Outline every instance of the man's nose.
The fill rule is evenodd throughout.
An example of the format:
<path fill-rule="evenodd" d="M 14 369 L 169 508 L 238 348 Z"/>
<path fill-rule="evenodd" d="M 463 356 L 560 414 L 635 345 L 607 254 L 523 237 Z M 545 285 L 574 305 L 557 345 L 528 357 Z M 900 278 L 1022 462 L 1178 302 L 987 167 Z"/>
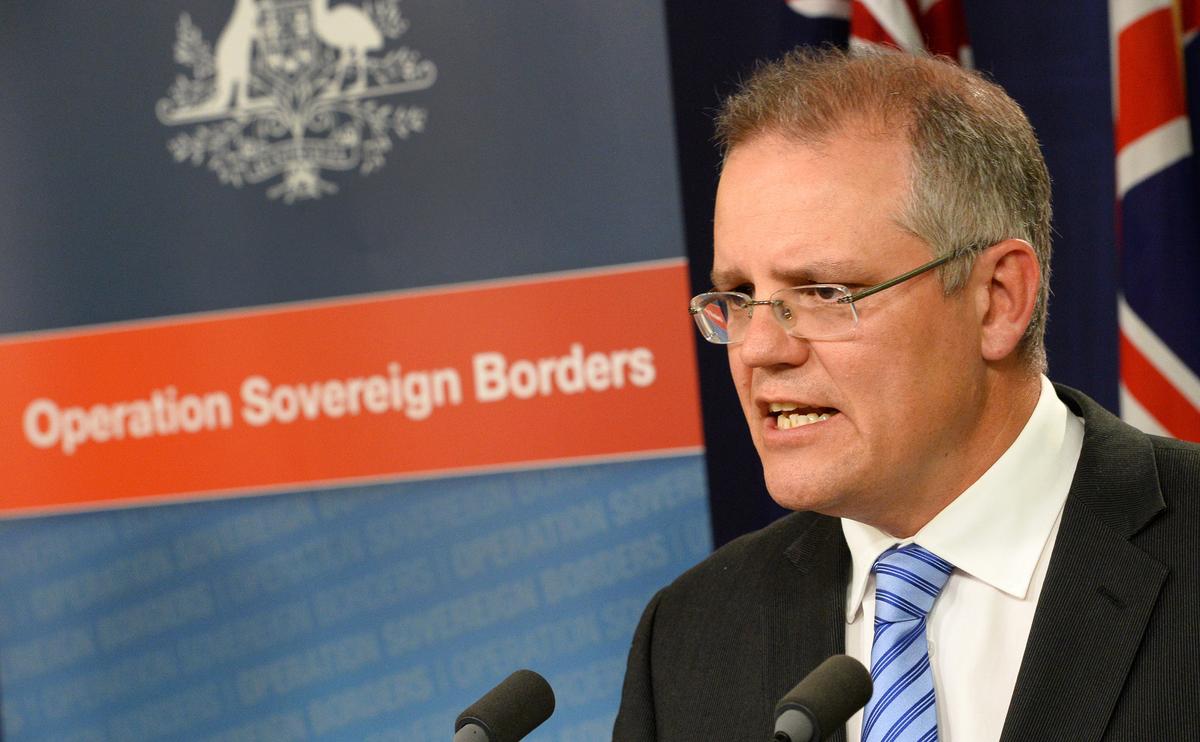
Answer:
<path fill-rule="evenodd" d="M 772 307 L 760 305 L 752 315 L 744 338 L 737 348 L 742 363 L 751 367 L 763 367 L 777 365 L 801 365 L 806 361 L 811 350 L 809 341 L 791 336 L 780 323 L 774 313 Z"/>

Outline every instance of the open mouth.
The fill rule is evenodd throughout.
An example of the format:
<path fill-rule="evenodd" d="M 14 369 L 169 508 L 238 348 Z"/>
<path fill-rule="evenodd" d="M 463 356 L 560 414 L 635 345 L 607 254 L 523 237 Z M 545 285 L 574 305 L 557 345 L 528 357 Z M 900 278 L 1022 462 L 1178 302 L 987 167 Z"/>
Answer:
<path fill-rule="evenodd" d="M 784 430 L 824 422 L 839 412 L 832 408 L 816 408 L 802 406 L 798 404 L 785 402 L 771 402 L 770 407 L 770 413 L 775 416 L 777 429 Z"/>

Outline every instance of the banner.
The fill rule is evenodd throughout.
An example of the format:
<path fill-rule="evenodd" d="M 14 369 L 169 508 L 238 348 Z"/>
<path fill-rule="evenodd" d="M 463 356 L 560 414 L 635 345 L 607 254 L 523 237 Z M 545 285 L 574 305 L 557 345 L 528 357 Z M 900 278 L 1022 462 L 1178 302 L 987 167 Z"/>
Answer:
<path fill-rule="evenodd" d="M 406 0 L 196 0 L 85 5 L 21 0 L 0 11 L 0 61 L 11 74 L 0 122 L 0 366 L 0 437 L 5 451 L 0 530 L 0 720 L 4 740 L 447 740 L 456 714 L 512 671 L 527 666 L 544 674 L 558 693 L 558 711 L 536 739 L 593 740 L 609 736 L 630 636 L 648 597 L 711 548 L 679 205 L 662 9 L 642 2 L 513 4 Z"/>
<path fill-rule="evenodd" d="M 679 260 L 370 297 L 207 314 L 194 317 L 14 337 L 0 343 L 0 364 L 18 373 L 0 392 L 0 419 L 21 421 L 0 432 L 0 442 L 10 454 L 5 477 L 13 486 L 0 508 L 13 516 L 68 508 L 137 504 L 233 492 L 431 475 L 446 472 L 649 452 L 695 452 L 699 437 L 691 350 L 678 322 L 626 326 L 603 319 L 630 294 L 644 296 L 639 310 L 671 317 L 687 289 Z M 645 425 L 647 418 L 672 424 Z"/>

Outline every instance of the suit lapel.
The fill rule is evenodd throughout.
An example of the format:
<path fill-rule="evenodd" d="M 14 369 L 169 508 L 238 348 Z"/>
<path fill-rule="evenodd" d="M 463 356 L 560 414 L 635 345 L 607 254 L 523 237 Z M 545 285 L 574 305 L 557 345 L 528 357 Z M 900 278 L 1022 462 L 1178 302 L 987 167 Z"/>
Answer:
<path fill-rule="evenodd" d="M 838 518 L 814 515 L 804 532 L 788 546 L 783 555 L 786 578 L 781 584 L 793 586 L 785 591 L 771 590 L 772 602 L 763 607 L 762 622 L 767 655 L 765 685 L 773 699 L 778 699 L 829 656 L 845 652 L 845 594 L 850 568 L 850 557 Z M 844 728 L 840 728 L 826 739 L 845 742 Z"/>
<path fill-rule="evenodd" d="M 1168 570 L 1129 542 L 1131 537 L 1164 508 L 1150 441 L 1075 391 L 1059 387 L 1060 397 L 1085 419 L 1085 436 L 1082 453 L 1067 501 L 1001 739 L 1006 742 L 1034 739 L 1101 740 L 1121 691 Z"/>

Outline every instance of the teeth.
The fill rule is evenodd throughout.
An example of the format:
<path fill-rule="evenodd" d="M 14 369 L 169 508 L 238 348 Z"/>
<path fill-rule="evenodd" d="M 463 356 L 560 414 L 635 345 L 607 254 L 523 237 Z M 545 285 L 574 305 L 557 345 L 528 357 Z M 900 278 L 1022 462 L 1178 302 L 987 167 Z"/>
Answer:
<path fill-rule="evenodd" d="M 798 409 L 798 405 L 794 403 L 780 402 L 772 402 L 770 405 L 770 412 L 778 412 L 789 411 Z"/>
<path fill-rule="evenodd" d="M 781 430 L 785 430 L 827 420 L 832 416 L 827 413 L 809 413 L 806 415 L 795 414 L 785 415 L 780 415 L 777 420 L 777 428 Z"/>

